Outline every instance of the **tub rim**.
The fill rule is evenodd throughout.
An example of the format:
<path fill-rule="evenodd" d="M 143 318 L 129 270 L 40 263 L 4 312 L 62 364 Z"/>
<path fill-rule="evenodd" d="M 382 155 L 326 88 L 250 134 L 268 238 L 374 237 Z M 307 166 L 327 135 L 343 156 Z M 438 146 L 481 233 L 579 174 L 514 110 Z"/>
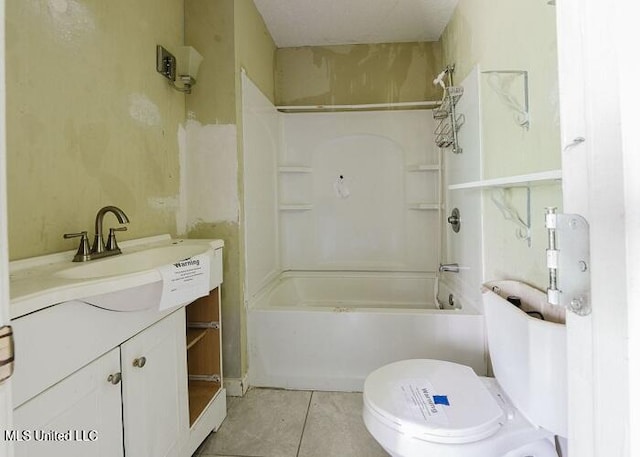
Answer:
<path fill-rule="evenodd" d="M 433 272 L 368 271 L 310 270 L 289 270 L 283 271 L 266 284 L 255 294 L 246 301 L 246 307 L 248 311 L 254 310 L 326 312 L 350 314 L 356 312 L 391 314 L 395 312 L 406 314 L 414 313 L 425 314 L 483 315 L 481 309 L 470 304 L 462 294 L 458 295 L 463 299 L 460 309 L 440 309 L 437 303 L 429 303 L 429 308 L 370 306 L 341 306 L 342 302 L 333 306 L 313 306 L 297 304 L 293 305 L 269 305 L 270 297 L 276 289 L 286 281 L 296 279 L 332 277 L 333 278 L 373 278 L 377 276 L 394 277 L 405 279 L 430 279 L 437 281 L 437 274 Z M 452 289 L 450 284 L 446 284 L 447 288 Z"/>

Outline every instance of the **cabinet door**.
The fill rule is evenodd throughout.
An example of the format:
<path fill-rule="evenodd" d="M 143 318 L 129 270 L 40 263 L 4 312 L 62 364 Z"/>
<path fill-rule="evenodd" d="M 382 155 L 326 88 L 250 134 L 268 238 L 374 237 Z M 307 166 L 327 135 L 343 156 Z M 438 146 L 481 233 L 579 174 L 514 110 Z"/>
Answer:
<path fill-rule="evenodd" d="M 178 456 L 189 432 L 188 417 L 185 326 L 184 307 L 155 324 L 121 345 L 121 350 L 123 381 L 123 411 L 125 452 L 128 457 L 165 457 Z"/>
<path fill-rule="evenodd" d="M 114 349 L 22 405 L 14 411 L 14 436 L 6 437 L 7 430 L 2 438 L 16 440 L 15 457 L 123 457 L 123 447 L 120 368 L 120 349 Z"/>

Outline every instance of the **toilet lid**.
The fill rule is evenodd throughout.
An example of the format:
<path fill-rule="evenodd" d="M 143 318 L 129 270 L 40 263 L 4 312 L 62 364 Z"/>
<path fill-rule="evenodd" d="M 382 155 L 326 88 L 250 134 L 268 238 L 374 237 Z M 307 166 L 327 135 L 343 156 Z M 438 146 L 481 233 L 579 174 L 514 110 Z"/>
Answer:
<path fill-rule="evenodd" d="M 386 365 L 370 374 L 365 381 L 363 399 L 366 407 L 387 425 L 401 432 L 426 441 L 442 443 L 466 443 L 480 440 L 492 435 L 499 429 L 504 419 L 504 412 L 471 368 L 463 365 L 437 360 L 422 359 L 418 360 L 407 360 Z"/>

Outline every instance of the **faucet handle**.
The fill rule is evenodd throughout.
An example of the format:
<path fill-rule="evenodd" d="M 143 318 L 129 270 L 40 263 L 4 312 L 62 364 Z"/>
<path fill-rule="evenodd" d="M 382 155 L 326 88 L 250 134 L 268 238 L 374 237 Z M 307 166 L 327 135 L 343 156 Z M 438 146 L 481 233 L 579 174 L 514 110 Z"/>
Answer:
<path fill-rule="evenodd" d="M 84 231 L 76 233 L 67 233 L 63 235 L 63 238 L 66 239 L 81 237 L 80 243 L 77 251 L 73 259 L 73 262 L 83 262 L 89 260 L 90 253 L 90 249 L 88 240 L 87 231 Z"/>
<path fill-rule="evenodd" d="M 63 235 L 64 240 L 65 239 L 68 239 L 78 237 L 87 237 L 87 231 L 81 231 L 83 232 L 73 233 L 67 233 Z"/>
<path fill-rule="evenodd" d="M 127 231 L 127 227 L 125 226 L 121 226 L 123 227 L 111 228 L 109 230 L 109 234 L 107 243 L 105 249 L 108 251 L 120 251 L 120 250 L 117 244 L 116 236 L 115 232 L 122 231 Z"/>

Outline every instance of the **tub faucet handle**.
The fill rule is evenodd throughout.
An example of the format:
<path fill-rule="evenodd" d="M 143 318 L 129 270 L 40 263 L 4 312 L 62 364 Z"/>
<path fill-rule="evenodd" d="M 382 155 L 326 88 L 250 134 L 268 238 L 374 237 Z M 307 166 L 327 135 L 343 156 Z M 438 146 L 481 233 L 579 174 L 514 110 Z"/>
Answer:
<path fill-rule="evenodd" d="M 88 240 L 87 231 L 83 231 L 76 233 L 67 233 L 63 235 L 63 239 L 67 239 L 79 237 L 81 238 L 79 246 L 77 251 L 73 259 L 73 262 L 83 262 L 89 260 L 90 256 L 90 249 Z"/>

